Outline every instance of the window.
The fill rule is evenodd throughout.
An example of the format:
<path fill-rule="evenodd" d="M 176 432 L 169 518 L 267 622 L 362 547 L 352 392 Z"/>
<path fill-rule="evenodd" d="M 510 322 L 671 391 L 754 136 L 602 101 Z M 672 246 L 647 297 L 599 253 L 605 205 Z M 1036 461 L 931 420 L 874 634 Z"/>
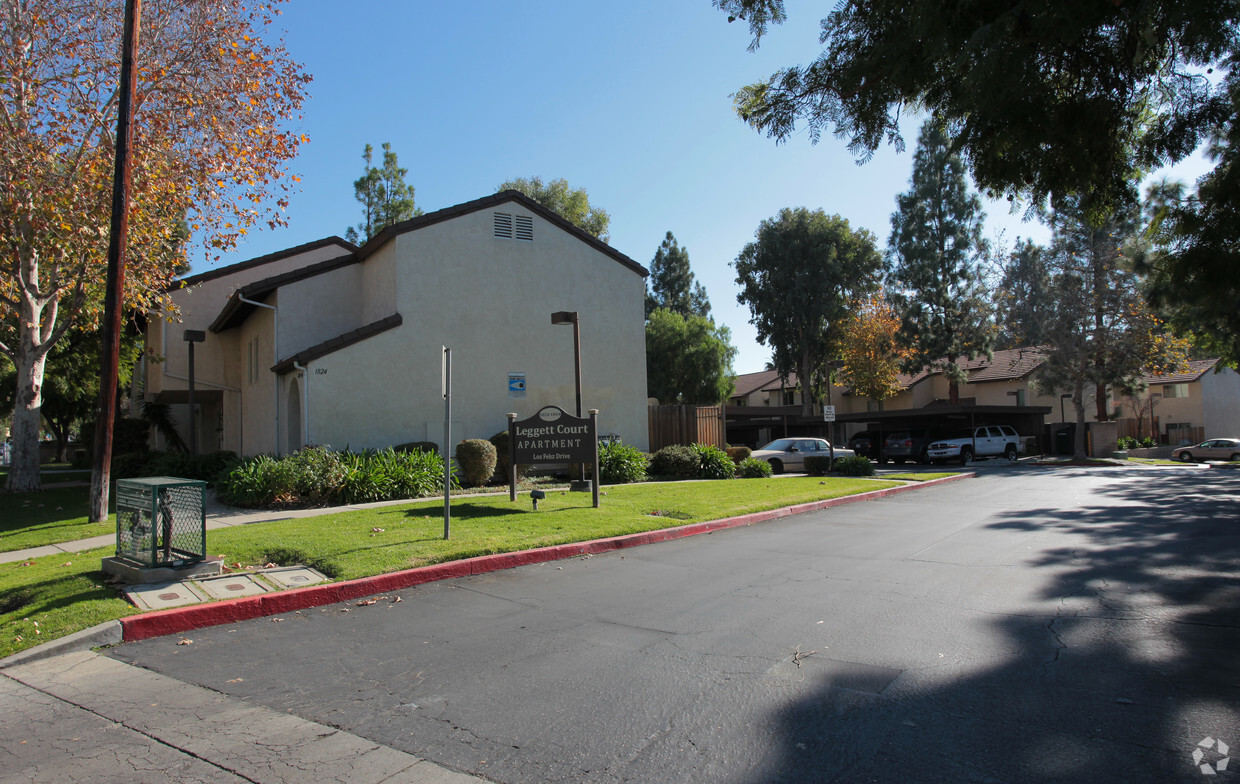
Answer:
<path fill-rule="evenodd" d="M 504 239 L 515 239 L 519 241 L 531 242 L 534 240 L 533 221 L 531 216 L 517 215 L 495 212 L 493 216 L 493 234 L 495 238 Z"/>
<path fill-rule="evenodd" d="M 250 384 L 254 384 L 258 382 L 259 378 L 259 339 L 256 335 L 248 344 L 248 380 Z"/>
<path fill-rule="evenodd" d="M 1180 383 L 1178 384 L 1169 384 L 1163 385 L 1163 398 L 1186 398 L 1189 396 L 1187 383 Z"/>
<path fill-rule="evenodd" d="M 795 396 L 795 390 L 785 390 L 782 394 L 783 405 L 787 406 L 796 405 Z"/>

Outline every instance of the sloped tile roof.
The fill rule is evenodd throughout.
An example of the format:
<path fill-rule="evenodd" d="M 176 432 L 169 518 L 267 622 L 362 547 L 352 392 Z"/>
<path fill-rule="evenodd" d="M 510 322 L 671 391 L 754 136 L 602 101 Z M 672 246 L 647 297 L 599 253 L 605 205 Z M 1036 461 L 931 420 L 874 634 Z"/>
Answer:
<path fill-rule="evenodd" d="M 772 370 L 759 371 L 761 372 L 738 375 L 735 380 L 735 390 L 731 397 L 745 397 L 754 392 L 761 391 L 796 388 L 798 381 L 795 373 L 790 373 L 786 384 L 781 386 L 779 372 Z"/>
<path fill-rule="evenodd" d="M 1220 360 L 1217 358 L 1202 360 L 1189 360 L 1185 369 L 1180 372 L 1163 375 L 1148 375 L 1143 377 L 1143 381 L 1148 385 L 1184 383 L 1196 381 L 1207 372 L 1213 370 Z"/>
<path fill-rule="evenodd" d="M 273 372 L 282 373 L 292 370 L 295 364 L 304 364 L 403 324 L 403 317 L 398 313 L 389 316 L 315 345 L 301 351 L 277 363 L 271 368 Z"/>

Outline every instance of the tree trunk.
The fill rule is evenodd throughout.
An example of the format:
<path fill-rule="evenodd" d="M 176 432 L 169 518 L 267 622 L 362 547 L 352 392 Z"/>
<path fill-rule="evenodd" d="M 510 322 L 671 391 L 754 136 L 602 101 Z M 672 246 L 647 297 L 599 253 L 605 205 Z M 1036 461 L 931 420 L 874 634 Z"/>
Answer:
<path fill-rule="evenodd" d="M 813 393 L 811 389 L 810 378 L 811 371 L 809 350 L 808 345 L 803 343 L 802 350 L 801 366 L 798 370 L 798 381 L 801 391 L 801 412 L 803 417 L 810 419 L 813 415 Z"/>
<path fill-rule="evenodd" d="M 1095 393 L 1096 401 L 1096 419 L 1100 422 L 1109 421 L 1110 417 L 1109 403 L 1106 384 L 1100 383 L 1096 385 Z"/>
<path fill-rule="evenodd" d="M 1088 458 L 1085 447 L 1086 437 L 1084 386 L 1079 383 L 1073 392 L 1073 404 L 1076 415 L 1076 422 L 1073 461 L 1083 461 Z"/>
<path fill-rule="evenodd" d="M 20 344 L 18 356 L 16 400 L 13 414 L 12 437 L 13 453 L 6 488 L 10 492 L 28 492 L 41 490 L 39 437 L 40 433 L 42 400 L 41 391 L 46 353 L 37 353 L 29 344 L 31 337 L 24 334 L 19 337 Z"/>

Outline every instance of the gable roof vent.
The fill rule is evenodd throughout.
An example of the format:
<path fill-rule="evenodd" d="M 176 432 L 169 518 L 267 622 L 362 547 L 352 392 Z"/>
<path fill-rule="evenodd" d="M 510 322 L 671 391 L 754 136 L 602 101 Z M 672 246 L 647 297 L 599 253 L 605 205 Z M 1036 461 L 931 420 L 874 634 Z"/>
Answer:
<path fill-rule="evenodd" d="M 529 216 L 515 215 L 515 238 L 519 240 L 532 242 L 534 239 L 533 224 L 532 217 Z"/>
<path fill-rule="evenodd" d="M 497 212 L 493 214 L 493 230 L 495 238 L 510 239 L 513 237 L 513 216 L 509 214 Z"/>

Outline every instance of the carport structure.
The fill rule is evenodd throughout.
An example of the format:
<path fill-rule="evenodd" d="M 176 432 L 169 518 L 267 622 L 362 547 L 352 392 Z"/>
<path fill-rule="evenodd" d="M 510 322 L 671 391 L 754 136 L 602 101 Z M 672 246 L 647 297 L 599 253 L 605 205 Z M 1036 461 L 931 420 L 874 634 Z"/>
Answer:
<path fill-rule="evenodd" d="M 774 438 L 789 436 L 826 437 L 834 444 L 843 446 L 849 435 L 864 430 L 878 432 L 880 442 L 890 433 L 911 428 L 950 431 L 984 425 L 1009 425 L 1024 439 L 1033 439 L 1037 448 L 1042 452 L 1046 417 L 1053 410 L 1048 406 L 968 405 L 951 406 L 937 403 L 923 408 L 838 414 L 834 423 L 824 422 L 821 417 L 805 417 L 798 406 L 763 407 L 749 406 L 727 406 L 725 410 L 728 443 L 759 446 Z"/>

